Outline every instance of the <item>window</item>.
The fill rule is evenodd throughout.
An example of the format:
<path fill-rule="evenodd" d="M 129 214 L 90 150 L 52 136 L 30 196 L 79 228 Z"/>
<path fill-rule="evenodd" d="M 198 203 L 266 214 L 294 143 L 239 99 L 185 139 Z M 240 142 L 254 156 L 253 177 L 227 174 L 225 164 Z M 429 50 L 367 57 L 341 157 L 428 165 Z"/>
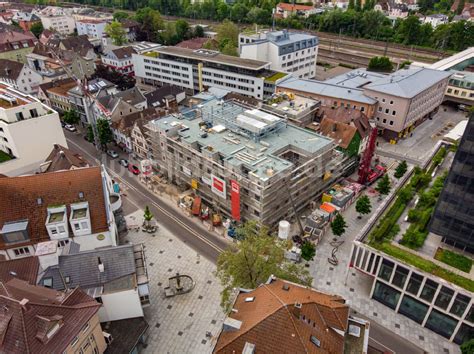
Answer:
<path fill-rule="evenodd" d="M 24 247 L 20 248 L 14 249 L 14 253 L 16 257 L 29 255 L 30 253 L 30 251 L 28 247 Z"/>
<path fill-rule="evenodd" d="M 24 120 L 24 117 L 22 112 L 18 112 L 15 114 L 18 121 L 20 121 Z"/>
<path fill-rule="evenodd" d="M 392 112 L 393 117 L 394 116 L 396 115 L 396 111 L 394 109 Z"/>
<path fill-rule="evenodd" d="M 79 340 L 77 336 L 72 340 L 71 345 L 73 347 L 77 344 Z"/>
<path fill-rule="evenodd" d="M 102 298 L 101 297 L 98 297 L 94 299 L 99 303 L 103 304 Z"/>
<path fill-rule="evenodd" d="M 392 283 L 393 284 L 402 289 L 405 283 L 409 272 L 408 269 L 405 268 L 400 266 L 401 265 L 397 265 L 397 266 L 394 277 Z"/>
<path fill-rule="evenodd" d="M 438 287 L 438 284 L 435 282 L 429 279 L 427 279 L 422 291 L 420 295 L 421 298 L 429 302 L 431 302 Z"/>
<path fill-rule="evenodd" d="M 385 110 L 385 114 L 389 114 L 389 110 L 387 107 Z"/>
<path fill-rule="evenodd" d="M 378 276 L 383 279 L 387 281 L 390 281 L 390 278 L 394 267 L 394 263 L 384 259 L 381 266 Z"/>
<path fill-rule="evenodd" d="M 450 310 L 451 313 L 460 317 L 463 315 L 470 301 L 470 298 L 466 296 L 461 294 L 457 294 L 457 295 Z"/>
<path fill-rule="evenodd" d="M 429 307 L 425 304 L 405 294 L 400 305 L 399 312 L 400 313 L 420 324 L 422 323 L 428 311 Z"/>
<path fill-rule="evenodd" d="M 65 282 L 66 284 L 70 284 L 71 280 L 70 276 L 65 276 Z"/>
<path fill-rule="evenodd" d="M 435 304 L 437 306 L 443 309 L 447 309 L 448 306 L 451 300 L 454 293 L 454 291 L 444 286 L 443 285 L 436 299 Z"/>
<path fill-rule="evenodd" d="M 449 339 L 453 333 L 454 330 L 458 322 L 453 318 L 442 313 L 434 309 L 433 309 L 426 323 L 426 328 L 430 329 L 435 332 Z"/>
<path fill-rule="evenodd" d="M 420 288 L 423 278 L 424 277 L 420 275 L 415 273 L 412 273 L 412 274 L 409 281 L 407 286 L 406 291 L 416 296 Z"/>
<path fill-rule="evenodd" d="M 383 120 L 384 125 L 387 121 L 387 119 L 385 117 Z"/>
<path fill-rule="evenodd" d="M 373 298 L 374 299 L 391 308 L 395 309 L 399 300 L 400 296 L 400 292 L 389 286 L 379 281 L 377 281 L 374 289 Z"/>
<path fill-rule="evenodd" d="M 52 277 L 48 277 L 43 279 L 43 286 L 48 288 L 52 288 L 53 284 L 53 279 Z"/>
<path fill-rule="evenodd" d="M 390 103 L 390 105 L 393 105 L 393 100 L 391 100 Z"/>
<path fill-rule="evenodd" d="M 87 323 L 82 329 L 81 331 L 83 332 L 87 331 L 90 327 L 89 323 Z"/>
<path fill-rule="evenodd" d="M 58 247 L 61 248 L 67 245 L 68 243 L 69 245 L 70 240 L 59 240 L 58 243 Z"/>
<path fill-rule="evenodd" d="M 319 341 L 315 336 L 311 335 L 310 337 L 310 341 L 319 348 L 321 345 L 320 339 Z"/>
<path fill-rule="evenodd" d="M 390 126 L 393 126 L 394 121 L 392 119 L 389 123 Z"/>

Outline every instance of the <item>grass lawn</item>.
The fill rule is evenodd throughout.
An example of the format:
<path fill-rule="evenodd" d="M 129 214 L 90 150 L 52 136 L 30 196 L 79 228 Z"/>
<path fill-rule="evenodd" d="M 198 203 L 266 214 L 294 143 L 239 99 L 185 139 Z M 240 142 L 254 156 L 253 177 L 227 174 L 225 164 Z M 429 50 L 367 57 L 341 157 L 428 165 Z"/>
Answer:
<path fill-rule="evenodd" d="M 286 76 L 287 75 L 286 73 L 276 72 L 276 73 L 264 79 L 267 81 L 272 82 L 276 82 L 277 80 L 282 78 Z"/>
<path fill-rule="evenodd" d="M 474 293 L 474 281 L 465 277 L 461 276 L 441 267 L 434 263 L 428 260 L 408 252 L 387 242 L 381 243 L 373 243 L 372 246 L 377 249 L 407 264 L 415 266 L 421 270 L 444 279 Z"/>
<path fill-rule="evenodd" d="M 434 258 L 437 260 L 447 264 L 458 269 L 467 273 L 471 272 L 472 264 L 472 260 L 469 258 L 454 252 L 440 248 L 438 248 Z"/>
<path fill-rule="evenodd" d="M 4 152 L 0 150 L 0 163 L 5 162 L 11 160 L 11 157 L 7 154 Z"/>

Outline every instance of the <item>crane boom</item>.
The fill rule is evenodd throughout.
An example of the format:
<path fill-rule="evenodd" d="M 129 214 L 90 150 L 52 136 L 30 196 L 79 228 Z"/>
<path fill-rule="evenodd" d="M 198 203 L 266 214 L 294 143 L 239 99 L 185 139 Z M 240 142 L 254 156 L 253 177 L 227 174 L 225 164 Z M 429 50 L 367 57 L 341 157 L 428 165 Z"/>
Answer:
<path fill-rule="evenodd" d="M 365 185 L 371 168 L 371 162 L 375 151 L 377 134 L 377 128 L 373 127 L 369 137 L 369 141 L 365 150 L 363 154 L 358 173 L 359 178 L 358 179 L 358 183 Z"/>

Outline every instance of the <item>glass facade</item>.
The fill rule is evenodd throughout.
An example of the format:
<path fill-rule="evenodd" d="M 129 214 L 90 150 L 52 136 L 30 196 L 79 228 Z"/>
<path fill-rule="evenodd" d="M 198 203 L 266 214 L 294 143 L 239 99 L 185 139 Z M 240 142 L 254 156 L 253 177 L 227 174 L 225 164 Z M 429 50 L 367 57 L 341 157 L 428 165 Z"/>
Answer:
<path fill-rule="evenodd" d="M 424 277 L 420 275 L 415 273 L 412 273 L 406 289 L 406 291 L 414 295 L 417 295 L 419 290 L 420 289 L 423 278 Z"/>
<path fill-rule="evenodd" d="M 374 289 L 373 298 L 374 299 L 393 309 L 395 309 L 399 300 L 400 296 L 400 292 L 389 286 L 381 282 L 377 281 Z"/>
<path fill-rule="evenodd" d="M 469 340 L 473 338 L 474 338 L 474 328 L 468 325 L 463 323 L 460 327 L 460 328 L 456 334 L 454 341 L 455 343 L 460 345 Z"/>
<path fill-rule="evenodd" d="M 428 311 L 429 307 L 421 302 L 405 294 L 400 305 L 399 312 L 400 313 L 420 324 L 422 323 Z"/>
<path fill-rule="evenodd" d="M 429 302 L 431 302 L 432 301 L 436 291 L 438 287 L 438 284 L 435 282 L 429 279 L 426 279 L 426 282 L 420 295 L 421 298 Z"/>
<path fill-rule="evenodd" d="M 450 310 L 451 313 L 460 317 L 462 317 L 470 301 L 470 298 L 464 295 L 460 294 L 458 294 Z"/>
<path fill-rule="evenodd" d="M 472 172 L 474 169 L 474 112 L 470 117 L 469 121 L 454 158 L 449 174 L 437 203 L 429 228 L 431 232 L 435 233 L 443 237 L 443 242 L 461 249 L 474 253 L 474 175 Z"/>
<path fill-rule="evenodd" d="M 402 289 L 405 283 L 409 272 L 408 269 L 405 268 L 399 265 L 397 265 L 394 277 L 392 283 L 396 286 Z"/>
<path fill-rule="evenodd" d="M 433 309 L 429 316 L 427 321 L 425 327 L 430 329 L 435 332 L 449 339 L 452 335 L 455 328 L 458 322 L 453 318 L 444 314 L 437 310 Z"/>
<path fill-rule="evenodd" d="M 391 275 L 394 267 L 394 263 L 384 259 L 382 262 L 382 264 L 379 273 L 379 277 L 388 282 L 390 281 Z"/>
<path fill-rule="evenodd" d="M 446 310 L 451 300 L 454 293 L 454 291 L 444 286 L 443 285 L 436 299 L 435 304 L 437 306 L 445 310 Z"/>

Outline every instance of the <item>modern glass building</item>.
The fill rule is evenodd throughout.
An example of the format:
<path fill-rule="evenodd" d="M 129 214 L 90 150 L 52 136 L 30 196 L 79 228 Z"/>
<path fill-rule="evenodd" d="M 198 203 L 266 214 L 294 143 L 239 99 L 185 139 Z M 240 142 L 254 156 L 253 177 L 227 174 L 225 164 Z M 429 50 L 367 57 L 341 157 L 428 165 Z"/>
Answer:
<path fill-rule="evenodd" d="M 438 200 L 436 208 L 430 223 L 430 231 L 443 237 L 443 242 L 474 254 L 474 114 L 471 114 L 469 121 L 454 158 L 453 163 L 443 190 Z"/>
<path fill-rule="evenodd" d="M 418 269 L 403 263 L 372 248 L 355 240 L 353 247 L 350 266 L 372 277 L 373 281 L 370 293 L 370 297 L 424 327 L 457 344 L 461 344 L 474 337 L 474 294 L 468 290 L 449 283 L 443 279 L 424 272 Z"/>

